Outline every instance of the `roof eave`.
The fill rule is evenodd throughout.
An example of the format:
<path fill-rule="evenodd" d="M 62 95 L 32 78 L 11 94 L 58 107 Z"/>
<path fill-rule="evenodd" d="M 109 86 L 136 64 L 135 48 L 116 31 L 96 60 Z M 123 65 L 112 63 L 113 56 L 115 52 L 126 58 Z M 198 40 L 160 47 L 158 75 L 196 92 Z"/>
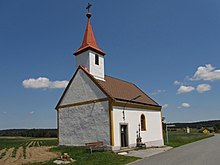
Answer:
<path fill-rule="evenodd" d="M 162 107 L 163 106 L 158 105 L 154 105 L 145 103 L 138 102 L 128 101 L 121 101 L 120 99 L 116 99 L 115 97 L 115 102 L 114 100 L 113 105 L 123 107 L 139 108 L 140 109 L 155 110 L 161 111 Z"/>
<path fill-rule="evenodd" d="M 104 53 L 101 49 L 95 48 L 91 46 L 87 46 L 83 48 L 79 48 L 75 53 L 72 53 L 76 56 L 88 50 L 91 50 L 99 54 L 104 56 L 105 55 L 105 51 Z"/>
<path fill-rule="evenodd" d="M 125 102 L 136 104 L 149 105 L 149 106 L 162 107 L 160 105 L 156 104 L 150 104 L 145 102 L 133 101 L 119 98 L 114 98 L 119 101 L 123 102 L 127 103 Z"/>

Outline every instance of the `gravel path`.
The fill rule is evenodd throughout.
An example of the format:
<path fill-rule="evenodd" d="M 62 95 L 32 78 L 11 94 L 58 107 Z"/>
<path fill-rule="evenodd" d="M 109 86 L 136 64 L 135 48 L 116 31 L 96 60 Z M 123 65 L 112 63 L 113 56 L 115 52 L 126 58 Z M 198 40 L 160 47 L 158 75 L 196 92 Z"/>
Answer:
<path fill-rule="evenodd" d="M 165 147 L 157 148 L 149 148 L 141 150 L 139 150 L 129 151 L 128 154 L 124 155 L 127 156 L 132 156 L 142 158 L 150 157 L 157 154 L 167 151 L 171 149 L 172 149 L 172 147 L 166 146 Z"/>
<path fill-rule="evenodd" d="M 139 161 L 132 163 L 132 165 L 219 165 L 220 163 L 220 134 L 219 136 L 218 134 L 213 137 L 202 140 L 189 144 L 176 148 L 172 149 L 168 151 L 151 157 L 145 158 Z"/>

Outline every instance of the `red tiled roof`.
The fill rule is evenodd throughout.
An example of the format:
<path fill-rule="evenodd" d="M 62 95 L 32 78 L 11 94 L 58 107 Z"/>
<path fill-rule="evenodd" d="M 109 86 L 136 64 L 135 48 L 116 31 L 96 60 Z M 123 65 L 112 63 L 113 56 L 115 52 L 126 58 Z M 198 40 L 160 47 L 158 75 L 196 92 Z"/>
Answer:
<path fill-rule="evenodd" d="M 140 89 L 135 85 L 132 83 L 115 78 L 109 76 L 105 76 L 105 81 L 100 80 L 96 80 L 98 83 L 110 96 L 119 101 L 123 101 L 127 102 L 127 101 L 136 103 L 148 105 L 159 106 L 158 104 Z M 131 101 L 131 99 L 136 97 L 140 95 L 140 97 L 135 100 Z"/>
<path fill-rule="evenodd" d="M 90 21 L 90 17 L 88 17 L 88 20 L 86 28 L 84 35 L 84 37 L 82 43 L 80 47 L 74 54 L 76 56 L 85 51 L 89 49 L 90 49 L 102 55 L 105 55 L 105 53 L 101 50 L 96 42 L 96 41 L 92 27 Z"/>
<path fill-rule="evenodd" d="M 56 108 L 57 110 L 62 100 L 70 86 L 75 76 L 79 69 L 81 69 L 92 79 L 107 96 L 112 99 L 121 102 L 128 102 L 136 104 L 150 105 L 158 107 L 160 107 L 160 105 L 158 104 L 140 89 L 135 85 L 129 82 L 115 78 L 109 76 L 105 76 L 105 81 L 96 79 L 86 70 L 87 69 L 80 65 L 79 66 L 75 73 L 71 79 L 68 85 L 65 89 L 57 105 L 56 104 Z M 131 99 L 136 97 L 138 96 L 142 96 L 132 101 L 131 100 Z"/>

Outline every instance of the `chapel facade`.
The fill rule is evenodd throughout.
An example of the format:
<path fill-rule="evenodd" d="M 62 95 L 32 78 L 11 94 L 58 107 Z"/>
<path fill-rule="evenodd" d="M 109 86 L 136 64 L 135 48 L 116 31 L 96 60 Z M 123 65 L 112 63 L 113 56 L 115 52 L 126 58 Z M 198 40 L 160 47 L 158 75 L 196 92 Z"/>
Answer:
<path fill-rule="evenodd" d="M 88 19 L 82 43 L 78 50 L 74 53 L 76 60 L 76 65 L 77 69 L 63 93 L 56 107 L 57 113 L 58 133 L 59 145 L 66 146 L 83 146 L 87 143 L 92 142 L 101 141 L 112 150 L 119 150 L 124 147 L 135 147 L 137 144 L 137 138 L 141 139 L 141 142 L 147 146 L 164 146 L 162 127 L 162 121 L 161 106 L 134 84 L 120 79 L 105 75 L 104 66 L 105 52 L 101 50 L 96 41 L 90 20 L 92 14 L 88 11 L 86 15 Z"/>

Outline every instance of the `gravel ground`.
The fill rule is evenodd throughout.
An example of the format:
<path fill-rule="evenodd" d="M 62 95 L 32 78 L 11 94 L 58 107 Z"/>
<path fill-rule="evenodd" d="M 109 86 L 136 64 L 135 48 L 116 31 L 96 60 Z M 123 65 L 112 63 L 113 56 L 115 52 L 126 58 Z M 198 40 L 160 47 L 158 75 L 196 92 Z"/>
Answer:
<path fill-rule="evenodd" d="M 165 147 L 157 148 L 150 148 L 142 150 L 129 151 L 128 154 L 124 155 L 127 156 L 132 156 L 142 158 L 144 158 L 152 156 L 166 151 L 172 149 L 172 147 L 166 146 Z"/>

